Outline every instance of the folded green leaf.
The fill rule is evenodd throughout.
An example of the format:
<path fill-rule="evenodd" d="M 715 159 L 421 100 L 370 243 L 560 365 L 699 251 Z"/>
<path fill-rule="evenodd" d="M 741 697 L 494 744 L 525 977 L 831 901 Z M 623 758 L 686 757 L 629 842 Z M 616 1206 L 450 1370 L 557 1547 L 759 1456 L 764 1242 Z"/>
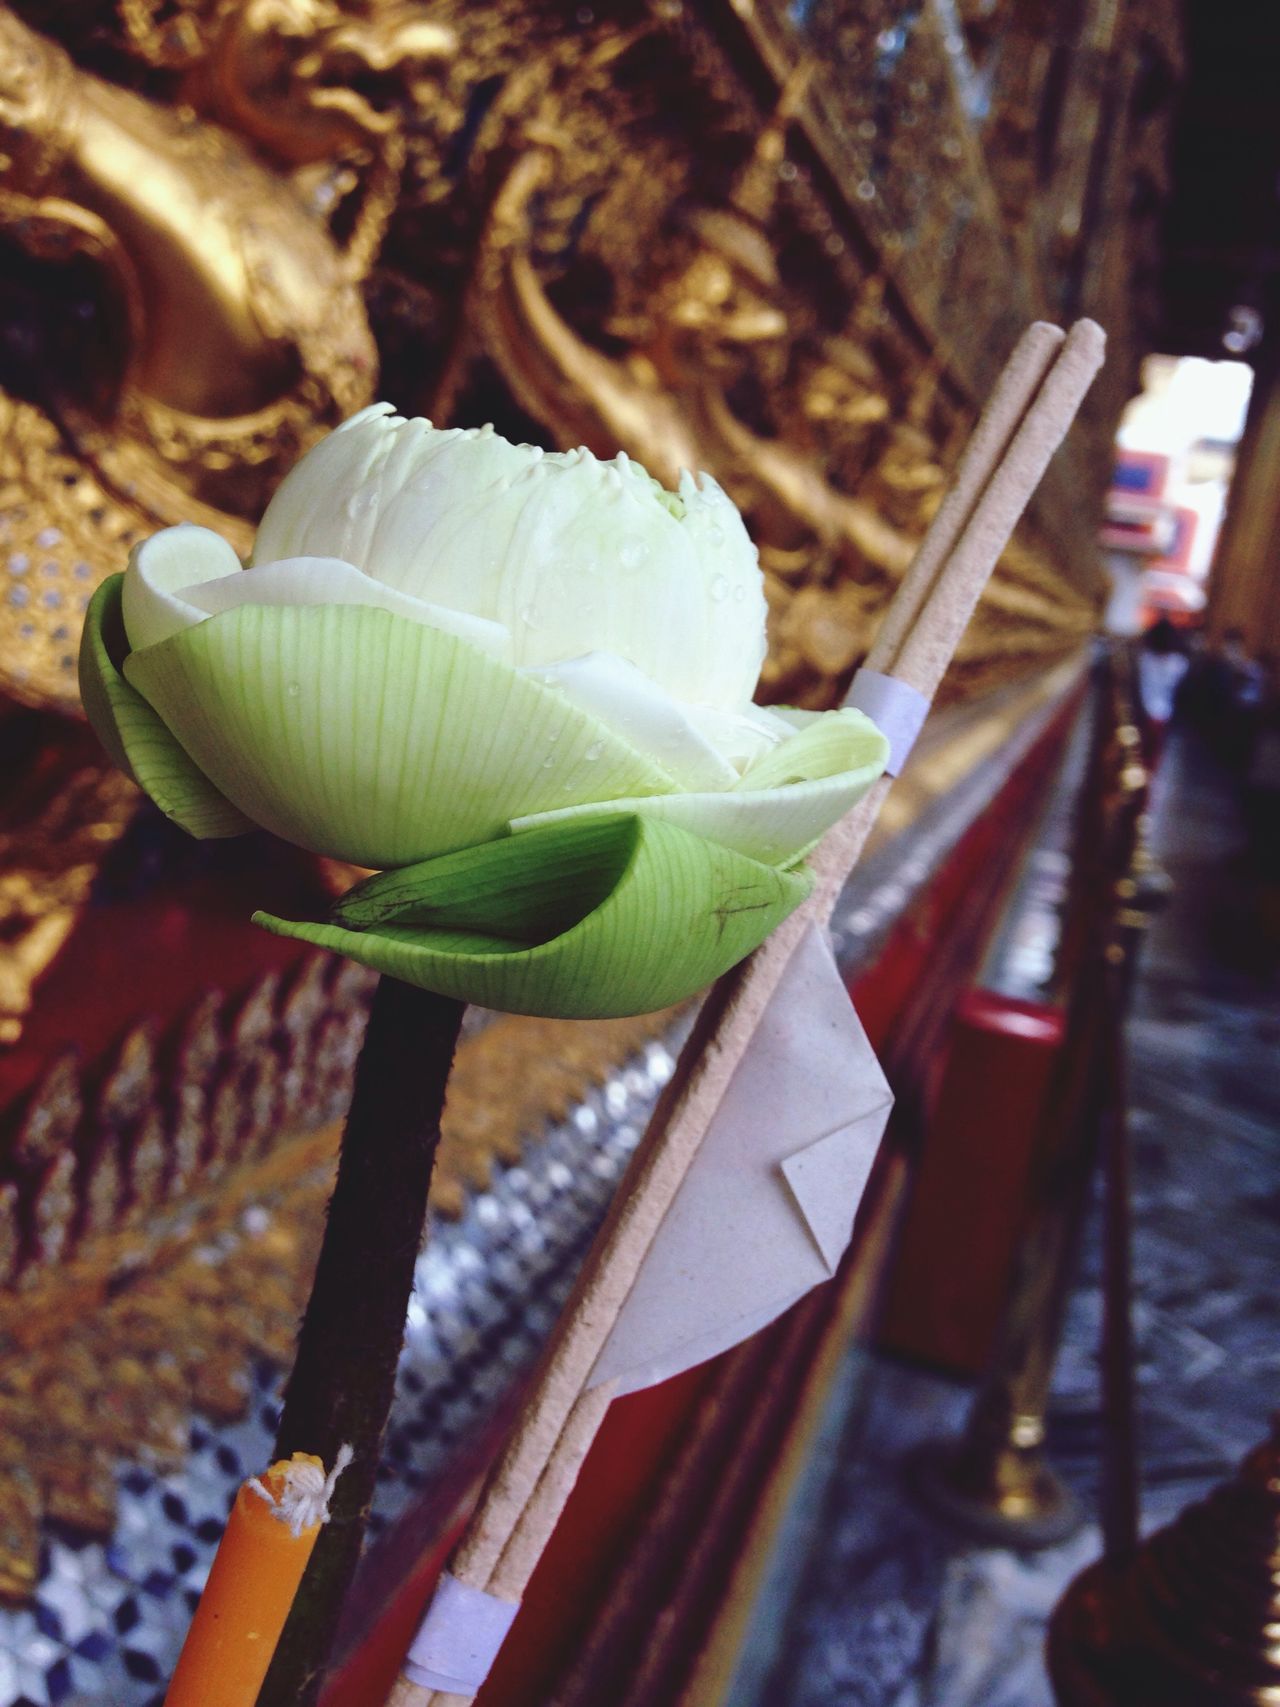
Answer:
<path fill-rule="evenodd" d="M 529 946 L 562 934 L 604 902 L 623 875 L 636 845 L 636 819 L 614 815 L 581 825 L 555 826 L 519 837 L 512 836 L 417 865 L 379 874 L 351 889 L 334 907 L 334 922 L 356 930 L 375 930 L 387 925 L 423 925 L 438 929 L 472 930 Z"/>
<path fill-rule="evenodd" d="M 199 838 L 230 837 L 257 827 L 220 793 L 191 759 L 154 710 L 122 676 L 120 666 L 129 651 L 121 611 L 122 574 L 116 574 L 101 584 L 88 607 L 79 662 L 80 691 L 88 720 L 114 762 L 148 794 L 158 807 L 190 834 Z"/>
<path fill-rule="evenodd" d="M 808 872 L 775 870 L 663 821 L 638 814 L 557 824 L 484 844 L 368 880 L 339 902 L 335 924 L 296 922 L 259 912 L 255 920 L 270 930 L 344 954 L 371 968 L 428 989 L 505 1011 L 559 1017 L 616 1017 L 664 1008 L 697 992 L 752 951 L 809 893 Z"/>

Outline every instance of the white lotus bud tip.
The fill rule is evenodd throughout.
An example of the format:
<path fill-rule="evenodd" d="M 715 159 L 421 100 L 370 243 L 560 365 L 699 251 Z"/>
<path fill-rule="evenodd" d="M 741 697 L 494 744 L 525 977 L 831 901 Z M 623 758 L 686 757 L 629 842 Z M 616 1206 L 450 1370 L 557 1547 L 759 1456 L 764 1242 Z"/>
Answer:
<path fill-rule="evenodd" d="M 394 433 L 406 424 L 405 418 L 395 413 L 393 406 L 389 402 L 381 401 L 370 404 L 345 420 L 334 430 L 336 435 L 371 426 L 377 422 Z M 427 420 L 426 424 L 429 428 L 432 424 Z"/>

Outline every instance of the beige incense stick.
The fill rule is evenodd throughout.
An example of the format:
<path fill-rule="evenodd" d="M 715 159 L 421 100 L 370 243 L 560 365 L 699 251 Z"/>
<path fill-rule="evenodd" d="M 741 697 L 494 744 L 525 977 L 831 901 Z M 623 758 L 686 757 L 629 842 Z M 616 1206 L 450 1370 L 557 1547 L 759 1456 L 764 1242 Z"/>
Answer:
<path fill-rule="evenodd" d="M 814 920 L 825 923 L 891 783 L 883 777 L 824 842 L 813 860 L 820 879 L 814 894 L 749 960 L 716 985 L 601 1232 L 589 1254 L 513 1436 L 491 1477 L 450 1570 L 462 1582 L 512 1601 L 519 1599 L 572 1487 L 608 1403 L 608 1390 L 585 1385 L 639 1269 L 796 947 Z M 931 700 L 994 564 L 1102 361 L 1103 334 L 1092 322 L 1078 322 L 1028 409 L 1027 376 L 1060 339 L 1039 336 L 1020 343 L 1001 386 L 1005 396 L 984 413 L 984 478 L 970 455 L 963 460 L 968 498 L 941 507 L 934 522 L 947 544 L 939 551 L 932 527 L 921 549 L 939 565 L 930 590 L 908 572 L 913 619 L 897 625 L 903 634 L 887 670 Z M 463 1699 L 426 1690 L 401 1677 L 387 1707 L 450 1707 Z M 896 599 L 885 621 L 895 621 Z"/>
<path fill-rule="evenodd" d="M 864 667 L 888 674 L 908 632 L 916 622 L 935 581 L 952 552 L 995 468 L 999 465 L 1066 337 L 1060 327 L 1035 321 L 1020 338 L 972 432 L 939 507 L 877 631 Z"/>
<path fill-rule="evenodd" d="M 892 672 L 913 681 L 919 678 L 939 682 L 958 645 L 992 569 L 1053 456 L 1104 358 L 1105 335 L 1096 323 L 1083 319 L 1073 327 L 1037 396 L 983 492 L 948 561 L 945 574 L 929 604 L 930 620 L 917 622 L 903 638 Z"/>
<path fill-rule="evenodd" d="M 913 624 L 896 624 L 904 636 L 890 662 L 893 675 L 931 700 L 989 576 L 1101 362 L 1104 337 L 1092 322 L 1081 322 L 1065 342 L 1057 329 L 1037 324 L 1019 343 L 975 436 L 986 459 L 980 479 L 972 455 L 965 455 L 956 476 L 961 503 L 944 502 L 935 519 L 936 530 L 947 538 L 946 551 L 934 546 L 932 527 L 919 556 L 938 566 L 922 598 L 917 587 L 908 588 L 903 597 L 918 607 Z M 721 1070 L 715 1074 L 714 1102 L 692 1093 L 666 1131 L 666 1153 L 684 1129 L 700 1140 L 798 941 L 812 922 L 825 923 L 875 821 L 892 779 L 885 777 L 826 839 L 812 862 L 820 879 L 814 895 L 752 958 L 732 1009 L 717 1028 Z M 576 1469 L 596 1429 L 588 1424 L 595 1405 L 585 1393 L 563 1424 L 559 1445 L 515 1523 L 502 1555 L 490 1566 L 489 1589 L 505 1598 L 518 1598 L 525 1580 L 520 1573 L 526 1557 L 535 1562 L 576 1479 Z M 626 1198 L 631 1204 L 650 1187 L 643 1175 Z M 454 1573 L 473 1564 L 463 1549 Z M 675 1194 L 662 1191 L 662 1215 Z M 1061 351 L 1051 372 L 1046 371 L 1054 351 Z M 889 614 L 896 619 L 897 597 Z"/>
<path fill-rule="evenodd" d="M 932 699 L 951 661 L 998 558 L 1066 432 L 1105 357 L 1105 334 L 1095 322 L 1085 319 L 1074 325 L 1012 437 L 1001 445 L 976 503 L 972 507 L 916 620 L 905 629 L 887 666 L 875 664 Z M 810 861 L 819 881 L 809 904 L 827 919 L 873 825 L 882 797 L 873 792 L 826 836 Z M 1031 333 L 1020 342 L 1005 374 L 1015 373 L 1014 386 L 1022 386 Z M 993 401 L 983 420 L 1008 420 L 1008 408 Z M 950 532 L 947 501 L 937 512 L 934 525 Z M 896 597 L 882 626 L 896 626 Z M 933 527 L 921 547 L 921 556 L 930 548 Z M 998 437 L 993 430 L 987 440 L 994 446 Z M 869 817 L 865 810 L 869 800 L 875 802 Z M 886 793 L 890 779 L 880 779 Z"/>

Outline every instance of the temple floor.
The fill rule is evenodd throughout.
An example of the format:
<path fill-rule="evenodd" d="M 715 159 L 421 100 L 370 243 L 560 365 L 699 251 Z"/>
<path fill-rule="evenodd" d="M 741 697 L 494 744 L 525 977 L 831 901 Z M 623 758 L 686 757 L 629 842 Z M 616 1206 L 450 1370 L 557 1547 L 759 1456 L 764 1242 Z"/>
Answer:
<path fill-rule="evenodd" d="M 1280 954 L 1274 933 L 1276 883 L 1249 842 L 1237 788 L 1193 736 L 1173 741 L 1153 790 L 1153 848 L 1176 885 L 1169 907 L 1155 917 L 1140 955 L 1129 1030 L 1135 1309 L 1143 1528 L 1159 1527 L 1224 1475 L 1263 1434 L 1280 1385 L 1275 1278 L 1280 1271 L 1280 1001 Z M 1049 1421 L 1050 1460 L 1078 1496 L 1091 1521 L 1066 1543 L 1032 1554 L 973 1544 L 916 1504 L 903 1483 L 902 1462 L 920 1442 L 958 1434 L 972 1397 L 966 1386 L 884 1358 L 857 1357 L 846 1374 L 843 1419 L 828 1429 L 794 1508 L 763 1616 L 734 1682 L 733 1707 L 1053 1707 L 1042 1653 L 1047 1619 L 1065 1586 L 1102 1548 L 1096 1517 L 1101 1422 L 1097 1349 L 1102 1306 L 1100 1241 L 1096 1205 L 1070 1303 Z"/>

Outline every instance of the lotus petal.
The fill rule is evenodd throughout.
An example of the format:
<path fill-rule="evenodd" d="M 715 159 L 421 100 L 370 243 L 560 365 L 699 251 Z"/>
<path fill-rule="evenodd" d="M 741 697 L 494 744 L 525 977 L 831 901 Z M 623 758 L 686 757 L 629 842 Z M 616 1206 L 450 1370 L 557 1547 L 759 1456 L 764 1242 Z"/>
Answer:
<path fill-rule="evenodd" d="M 374 580 L 352 564 L 336 558 L 300 557 L 262 564 L 182 589 L 181 596 L 194 608 L 197 620 L 247 605 L 369 605 L 463 638 L 493 657 L 509 660 L 512 654 L 511 633 L 500 623 L 430 604 Z"/>
<path fill-rule="evenodd" d="M 79 664 L 81 695 L 90 724 L 116 764 L 140 786 L 166 815 L 197 838 L 223 838 L 243 833 L 258 827 L 226 799 L 197 767 L 146 700 L 122 676 L 116 662 L 128 652 L 122 608 L 123 574 L 116 574 L 101 584 L 88 607 Z"/>
<path fill-rule="evenodd" d="M 502 835 L 514 808 L 523 812 L 672 790 L 672 778 L 604 725 L 557 693 L 449 634 L 367 606 L 248 606 L 217 615 L 125 660 L 125 676 L 167 724 L 182 731 L 183 745 L 211 781 L 255 822 L 310 850 L 374 867 L 397 867 Z"/>
<path fill-rule="evenodd" d="M 515 818 L 511 829 L 520 834 L 538 825 L 584 820 L 597 812 L 633 811 L 668 822 L 768 865 L 787 865 L 802 857 L 865 793 L 884 770 L 889 744 L 871 721 L 859 712 L 820 713 L 815 721 L 765 755 L 729 791 L 663 795 L 646 799 L 615 800 L 608 808 L 591 803 Z"/>
<path fill-rule="evenodd" d="M 683 789 L 726 789 L 738 780 L 739 771 L 719 753 L 698 726 L 688 708 L 673 699 L 627 660 L 607 652 L 594 652 L 565 662 L 530 670 L 535 679 L 565 694 L 575 705 L 596 716 L 638 750 L 650 755 Z"/>
<path fill-rule="evenodd" d="M 339 902 L 338 917 L 367 926 L 295 922 L 259 912 L 255 920 L 270 930 L 327 948 L 408 983 L 504 1011 L 559 1017 L 615 1017 L 663 1008 L 696 993 L 752 951 L 810 892 L 808 873 L 778 871 L 652 817 L 614 817 L 533 830 L 369 880 Z"/>
<path fill-rule="evenodd" d="M 795 732 L 771 747 L 747 767 L 734 787 L 739 792 L 756 792 L 832 777 L 878 763 L 877 776 L 888 758 L 888 742 L 873 721 L 862 712 L 852 708 L 812 713 L 797 712 L 788 708 Z"/>
<path fill-rule="evenodd" d="M 735 506 L 710 477 L 683 476 L 678 494 L 669 493 L 625 455 L 604 463 L 585 450 L 545 453 L 535 446 L 509 444 L 489 428 L 436 430 L 425 420 L 404 420 L 374 405 L 322 440 L 286 475 L 263 516 L 252 557 L 255 564 L 302 556 L 337 557 L 407 595 L 503 624 L 512 635 L 516 664 L 537 666 L 603 649 L 624 657 L 677 699 L 733 709 L 749 700 L 763 663 L 765 602 L 757 555 Z"/>
<path fill-rule="evenodd" d="M 130 648 L 137 649 L 156 644 L 205 618 L 203 612 L 184 595 L 203 582 L 220 580 L 241 573 L 241 563 L 232 546 L 222 536 L 209 529 L 191 524 L 180 524 L 154 534 L 132 549 L 122 591 L 124 625 Z"/>

